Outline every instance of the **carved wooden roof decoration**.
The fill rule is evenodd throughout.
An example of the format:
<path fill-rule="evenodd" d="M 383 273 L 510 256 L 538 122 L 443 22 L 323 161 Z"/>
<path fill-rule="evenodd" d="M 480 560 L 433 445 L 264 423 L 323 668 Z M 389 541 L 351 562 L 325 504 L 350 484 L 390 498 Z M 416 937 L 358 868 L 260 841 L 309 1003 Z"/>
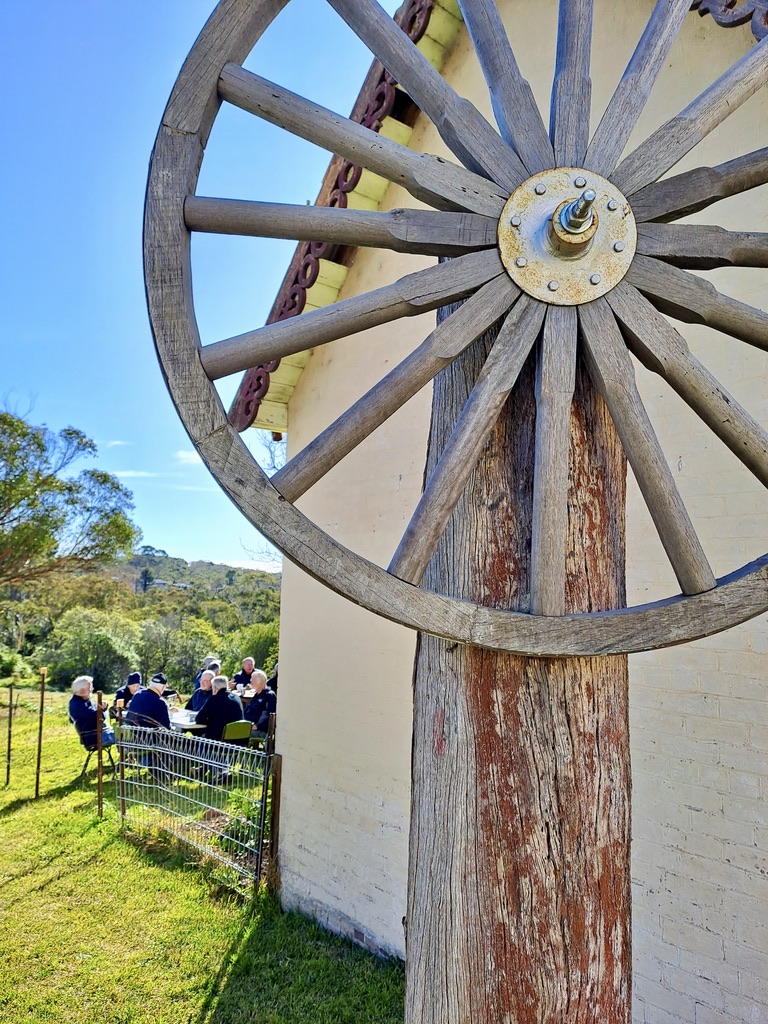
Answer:
<path fill-rule="evenodd" d="M 757 40 L 764 38 L 768 33 L 768 0 L 745 0 L 739 4 L 736 0 L 695 0 L 692 4 L 692 10 L 697 10 L 702 17 L 709 13 L 719 26 L 726 27 L 734 27 L 743 25 L 750 21 L 751 31 Z"/>
<path fill-rule="evenodd" d="M 266 322 L 272 323 L 293 317 L 314 306 L 310 292 L 324 276 L 334 282 L 336 294 L 326 293 L 316 305 L 334 301 L 345 277 L 345 247 L 330 243 L 301 242 L 298 246 Z M 417 110 L 379 61 L 374 61 L 350 116 L 351 120 L 356 121 L 376 132 L 396 137 L 406 145 Z M 339 157 L 332 157 L 315 205 L 345 208 L 349 206 L 376 208 L 387 187 L 386 181 Z M 245 373 L 229 412 L 230 421 L 239 432 L 257 423 L 261 405 L 281 364 L 279 359 L 251 369 Z M 434 9 L 442 4 L 444 14 L 457 20 L 460 16 L 456 4 L 443 0 L 407 0 L 395 15 L 395 20 L 414 42 L 420 43 L 433 63 L 440 62 L 439 44 L 424 37 Z M 292 359 L 295 368 L 283 367 L 294 384 L 308 356 L 303 353 Z M 274 420 L 260 425 L 278 430 L 284 426 Z"/>
<path fill-rule="evenodd" d="M 344 282 L 349 248 L 334 243 L 300 242 L 265 323 L 269 324 L 296 316 L 307 310 L 335 301 Z M 270 361 L 246 371 L 229 412 L 230 422 L 239 432 L 254 426 L 271 429 L 277 438 L 287 426 L 287 402 L 310 353 L 300 353 L 295 356 Z M 405 144 L 419 110 L 380 63 L 374 60 L 349 118 Z M 414 42 L 418 42 L 432 63 L 439 68 L 455 36 L 461 16 L 456 0 L 406 0 L 393 18 Z M 377 208 L 388 182 L 335 155 L 329 165 L 315 205 L 332 207 Z M 691 9 L 703 17 L 709 14 L 719 26 L 727 28 L 749 24 L 757 41 L 768 35 L 768 0 L 692 0 Z M 264 407 L 268 391 L 272 400 L 265 405 L 274 406 L 271 412 Z M 274 403 L 281 408 L 275 416 Z"/>

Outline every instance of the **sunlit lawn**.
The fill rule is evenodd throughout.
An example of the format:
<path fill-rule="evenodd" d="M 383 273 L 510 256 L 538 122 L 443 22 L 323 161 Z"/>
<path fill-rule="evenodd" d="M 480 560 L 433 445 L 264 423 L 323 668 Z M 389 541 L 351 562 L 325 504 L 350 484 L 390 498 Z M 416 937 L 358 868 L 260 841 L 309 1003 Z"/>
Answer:
<path fill-rule="evenodd" d="M 220 886 L 215 868 L 200 869 L 192 856 L 160 838 L 131 843 L 121 832 L 111 787 L 107 786 L 104 819 L 97 818 L 95 770 L 80 784 L 78 777 L 85 755 L 66 717 L 66 694 L 46 697 L 40 799 L 34 800 L 38 696 L 33 690 L 22 690 L 14 727 L 10 786 L 0 790 L 0 1009 L 1 1024 L 93 1024 L 231 1024 L 249 1022 L 268 1024 L 398 1024 L 402 1021 L 403 979 L 401 964 L 383 962 L 328 934 L 297 914 L 282 914 L 274 900 L 263 891 L 249 906 Z M 0 686 L 0 786 L 5 782 L 8 690 Z"/>

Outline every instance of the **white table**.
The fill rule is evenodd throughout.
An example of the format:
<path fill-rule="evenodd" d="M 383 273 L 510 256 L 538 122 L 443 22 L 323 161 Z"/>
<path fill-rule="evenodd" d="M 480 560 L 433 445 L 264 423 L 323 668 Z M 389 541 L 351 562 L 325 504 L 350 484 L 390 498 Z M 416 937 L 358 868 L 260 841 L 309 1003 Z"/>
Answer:
<path fill-rule="evenodd" d="M 196 719 L 196 713 L 185 710 L 180 710 L 175 713 L 170 715 L 170 720 L 171 728 L 177 731 L 183 732 L 202 731 L 205 729 L 205 724 L 197 724 Z"/>

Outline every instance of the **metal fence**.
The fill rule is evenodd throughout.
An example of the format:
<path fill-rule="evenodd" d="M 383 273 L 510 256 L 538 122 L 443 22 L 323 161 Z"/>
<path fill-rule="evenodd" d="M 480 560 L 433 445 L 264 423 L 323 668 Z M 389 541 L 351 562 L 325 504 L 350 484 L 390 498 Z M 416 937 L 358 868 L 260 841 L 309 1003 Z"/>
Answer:
<path fill-rule="evenodd" d="M 272 805 L 277 803 L 274 768 L 279 757 L 265 751 L 211 740 L 179 732 L 122 725 L 117 730 L 118 763 L 117 783 L 120 812 L 125 824 L 143 827 L 158 827 L 236 871 L 240 877 L 255 880 L 261 879 L 265 852 L 273 835 Z"/>

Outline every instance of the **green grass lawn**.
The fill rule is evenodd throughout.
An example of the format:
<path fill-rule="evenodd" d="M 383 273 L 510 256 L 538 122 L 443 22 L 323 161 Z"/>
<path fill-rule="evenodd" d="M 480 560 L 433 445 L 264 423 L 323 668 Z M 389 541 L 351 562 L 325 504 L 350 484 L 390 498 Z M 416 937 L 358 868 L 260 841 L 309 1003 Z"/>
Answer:
<path fill-rule="evenodd" d="M 251 905 L 221 887 L 215 868 L 198 867 L 192 854 L 156 836 L 133 841 L 122 834 L 112 788 L 107 785 L 103 820 L 97 817 L 95 770 L 81 783 L 77 780 L 85 755 L 66 716 L 67 694 L 46 696 L 40 798 L 34 800 L 38 693 L 21 689 L 14 728 L 10 787 L 0 789 L 0 1016 L 2 1024 L 248 1024 L 401 1024 L 403 1013 L 403 966 L 380 960 L 342 940 L 332 937 L 296 913 L 283 914 L 270 894 L 262 891 Z M 8 690 L 0 686 L 0 784 L 5 782 Z"/>

